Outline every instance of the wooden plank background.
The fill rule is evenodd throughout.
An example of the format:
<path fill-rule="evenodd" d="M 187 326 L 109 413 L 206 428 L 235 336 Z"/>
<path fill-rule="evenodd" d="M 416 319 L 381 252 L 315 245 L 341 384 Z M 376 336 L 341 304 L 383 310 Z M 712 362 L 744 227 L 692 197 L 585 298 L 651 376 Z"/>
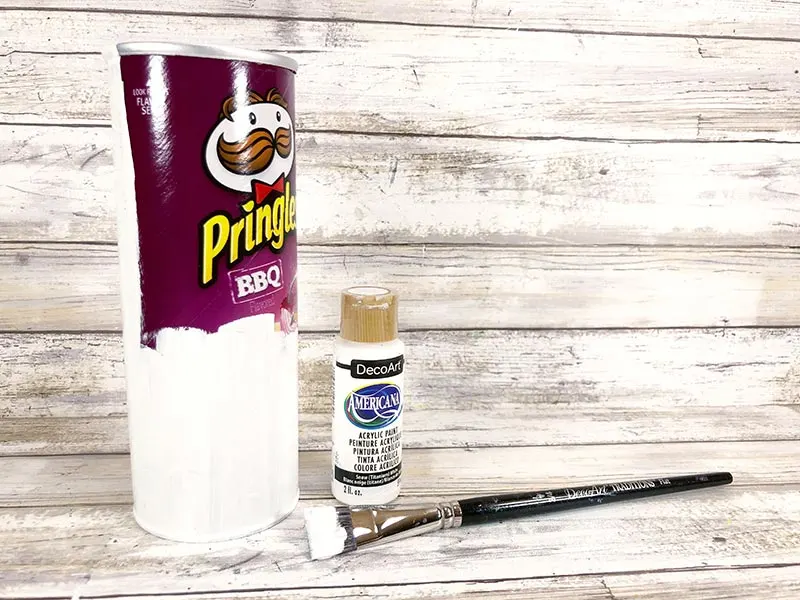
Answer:
<path fill-rule="evenodd" d="M 791 245 L 797 241 L 800 147 L 794 144 L 750 143 L 720 143 L 710 146 L 688 142 L 663 144 L 602 141 L 494 139 L 489 142 L 467 137 L 425 137 L 406 142 L 394 136 L 300 132 L 298 139 L 298 186 L 304 190 L 306 211 L 299 216 L 304 244 L 416 243 L 548 245 L 637 244 L 724 246 Z M 42 125 L 0 125 L 0 180 L 0 240 L 84 242 L 115 242 L 116 236 L 110 128 Z"/>
<path fill-rule="evenodd" d="M 698 36 L 774 38 L 799 39 L 800 17 L 790 3 L 767 0 L 718 0 L 714 2 L 698 4 L 690 0 L 671 0 L 662 3 L 656 19 L 652 7 L 633 0 L 621 0 L 613 5 L 599 5 L 589 0 L 565 0 L 535 7 L 522 0 L 481 0 L 477 2 L 462 2 L 458 0 L 442 0 L 436 3 L 414 0 L 404 3 L 402 12 L 389 3 L 349 0 L 323 0 L 319 2 L 277 5 L 266 0 L 205 0 L 199 3 L 186 0 L 167 2 L 148 2 L 145 9 L 138 0 L 39 0 L 35 9 L 90 10 L 111 13 L 135 11 L 162 14 L 263 17 L 320 20 L 337 23 L 369 22 L 447 25 L 482 28 L 506 28 L 516 30 L 544 29 L 570 32 L 593 31 L 614 33 L 667 34 Z M 22 0 L 4 0 L 3 7 L 32 10 L 30 3 Z"/>
<path fill-rule="evenodd" d="M 263 0 L 39 0 L 0 0 L 0 565 L 0 599 L 178 595 L 182 598 L 426 597 L 527 598 L 795 598 L 800 592 L 800 251 L 800 6 L 776 0 L 620 2 L 485 0 L 389 3 L 334 0 L 280 4 Z M 339 289 L 347 284 L 385 282 L 401 291 L 401 324 L 409 358 L 404 495 L 417 498 L 641 476 L 645 473 L 729 469 L 736 475 L 735 486 L 701 496 L 639 504 L 634 512 L 605 509 L 472 531 L 460 530 L 331 564 L 309 563 L 296 543 L 300 512 L 267 533 L 210 548 L 171 544 L 140 532 L 131 520 L 115 238 L 113 172 L 104 50 L 119 38 L 206 41 L 290 53 L 298 60 L 298 177 L 300 260 L 302 506 L 328 501 L 330 358 Z"/>
<path fill-rule="evenodd" d="M 798 125 L 793 118 L 798 109 L 796 64 L 781 59 L 794 51 L 794 42 L 685 37 L 564 34 L 559 32 L 364 23 L 201 17 L 84 12 L 10 11 L 4 17 L 10 51 L 2 58 L 0 80 L 1 116 L 8 122 L 96 124 L 109 122 L 107 79 L 96 76 L 105 66 L 101 50 L 132 29 L 145 30 L 136 39 L 164 38 L 217 41 L 229 39 L 225 32 L 235 30 L 238 46 L 262 48 L 267 38 L 271 49 L 296 53 L 301 70 L 297 125 L 300 130 L 424 136 L 437 135 L 516 138 L 555 137 L 678 140 L 798 140 Z M 543 61 L 538 51 L 546 48 L 547 58 Z M 483 146 L 491 154 L 490 141 Z"/>

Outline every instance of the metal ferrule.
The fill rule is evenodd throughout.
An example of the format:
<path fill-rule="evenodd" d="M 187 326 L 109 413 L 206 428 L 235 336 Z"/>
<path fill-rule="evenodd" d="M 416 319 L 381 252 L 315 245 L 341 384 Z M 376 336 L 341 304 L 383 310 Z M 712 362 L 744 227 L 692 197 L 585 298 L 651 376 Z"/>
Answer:
<path fill-rule="evenodd" d="M 459 527 L 462 523 L 462 511 L 457 501 L 431 505 L 407 506 L 392 508 L 380 507 L 351 509 L 353 533 L 358 548 L 367 544 L 375 545 L 419 535 L 437 530 Z"/>

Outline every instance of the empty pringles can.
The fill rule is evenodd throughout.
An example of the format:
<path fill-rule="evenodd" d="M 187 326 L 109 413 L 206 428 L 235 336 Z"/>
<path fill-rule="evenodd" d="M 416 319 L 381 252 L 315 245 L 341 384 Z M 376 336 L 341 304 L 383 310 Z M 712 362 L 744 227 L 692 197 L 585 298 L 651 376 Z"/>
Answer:
<path fill-rule="evenodd" d="M 123 43 L 110 53 L 116 169 L 119 179 L 113 193 L 119 204 L 119 248 L 134 512 L 138 525 L 157 536 L 180 541 L 215 541 L 240 537 L 273 525 L 293 510 L 298 498 L 297 261 L 295 171 L 294 59 L 234 48 L 157 43 Z"/>

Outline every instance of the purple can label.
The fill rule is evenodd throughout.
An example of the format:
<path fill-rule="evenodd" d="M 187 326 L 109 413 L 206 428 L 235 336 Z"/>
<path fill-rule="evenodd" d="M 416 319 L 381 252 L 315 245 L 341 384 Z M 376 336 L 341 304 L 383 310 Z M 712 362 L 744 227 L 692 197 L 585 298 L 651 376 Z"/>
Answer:
<path fill-rule="evenodd" d="M 273 313 L 275 325 L 287 334 L 297 328 L 297 259 L 295 183 L 294 74 L 285 68 L 243 61 L 186 56 L 128 55 L 120 59 L 130 144 L 134 167 L 142 304 L 142 343 L 154 347 L 156 335 L 160 329 L 190 327 L 215 333 L 224 324 L 252 315 Z"/>

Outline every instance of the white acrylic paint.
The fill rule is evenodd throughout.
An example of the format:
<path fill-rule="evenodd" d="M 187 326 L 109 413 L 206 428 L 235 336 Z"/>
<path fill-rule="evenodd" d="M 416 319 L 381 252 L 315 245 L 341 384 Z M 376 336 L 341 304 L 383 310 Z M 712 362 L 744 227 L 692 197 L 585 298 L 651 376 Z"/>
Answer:
<path fill-rule="evenodd" d="M 212 335 L 198 329 L 164 330 L 158 335 L 157 349 L 140 348 L 126 366 L 129 388 L 129 409 L 136 522 L 154 534 L 186 541 L 210 541 L 239 537 L 271 525 L 290 512 L 298 500 L 297 466 L 297 332 L 286 335 L 274 330 L 272 315 L 262 315 L 233 322 Z M 214 376 L 219 370 L 240 375 L 232 378 Z"/>
<path fill-rule="evenodd" d="M 355 287 L 343 292 L 341 330 L 334 347 L 334 386 L 332 440 L 332 492 L 338 500 L 349 505 L 383 504 L 393 501 L 399 494 L 401 479 L 404 390 L 404 343 L 397 338 L 397 298 L 388 289 L 372 287 Z"/>

